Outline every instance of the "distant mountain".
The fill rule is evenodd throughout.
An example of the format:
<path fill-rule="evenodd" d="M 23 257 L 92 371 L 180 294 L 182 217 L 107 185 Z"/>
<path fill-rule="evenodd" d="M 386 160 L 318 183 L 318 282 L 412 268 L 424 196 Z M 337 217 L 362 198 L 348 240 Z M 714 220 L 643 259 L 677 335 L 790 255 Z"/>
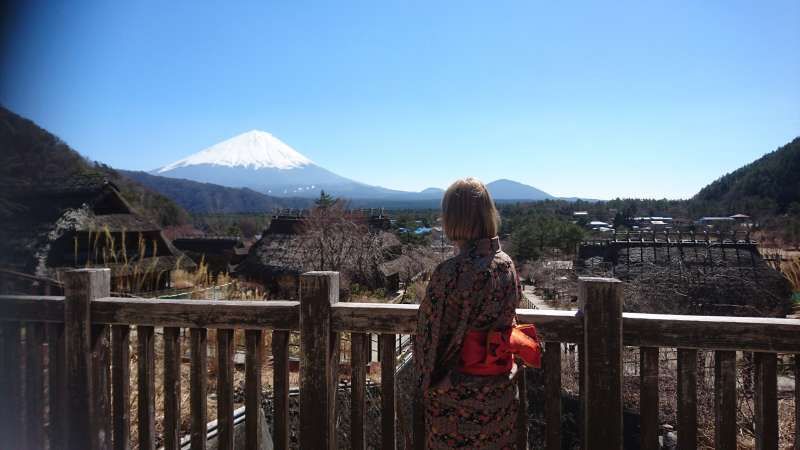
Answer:
<path fill-rule="evenodd" d="M 276 197 L 295 197 L 316 198 L 322 189 L 335 196 L 351 198 L 381 198 L 405 194 L 401 192 L 360 183 L 338 175 L 317 165 L 312 161 L 269 133 L 262 131 L 252 130 L 219 143 L 188 157 L 167 165 L 154 171 L 154 175 L 191 180 L 231 187 L 247 188 Z"/>
<path fill-rule="evenodd" d="M 122 195 L 136 211 L 161 226 L 179 225 L 188 222 L 188 213 L 167 198 L 122 175 L 101 163 L 92 163 L 57 137 L 31 121 L 0 106 L 0 223 L 32 206 L 15 204 L 3 194 L 15 189 L 34 189 L 50 186 L 60 186 L 74 184 L 80 180 L 107 180 L 113 183 L 119 188 Z"/>
<path fill-rule="evenodd" d="M 744 211 L 783 214 L 792 209 L 800 210 L 800 136 L 789 143 L 734 171 L 718 179 L 702 189 L 692 198 L 692 202 L 706 208 L 711 208 L 719 214 L 731 214 Z"/>
<path fill-rule="evenodd" d="M 555 199 L 555 197 L 534 187 L 510 180 L 504 179 L 499 179 L 486 185 L 494 200 L 512 200 L 533 201 L 551 199 Z"/>
<path fill-rule="evenodd" d="M 234 213 L 256 213 L 270 211 L 275 208 L 302 208 L 311 206 L 312 200 L 307 198 L 278 198 L 259 193 L 247 188 L 234 188 L 182 179 L 177 179 L 153 175 L 145 172 L 119 170 L 120 173 L 171 199 L 187 210 L 193 213 L 211 214 Z"/>

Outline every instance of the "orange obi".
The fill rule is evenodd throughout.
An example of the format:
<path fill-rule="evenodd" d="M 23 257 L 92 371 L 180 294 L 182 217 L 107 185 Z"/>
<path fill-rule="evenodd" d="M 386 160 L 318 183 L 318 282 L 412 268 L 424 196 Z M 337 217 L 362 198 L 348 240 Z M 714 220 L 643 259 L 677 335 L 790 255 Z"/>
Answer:
<path fill-rule="evenodd" d="M 513 355 L 517 355 L 527 366 L 539 368 L 541 364 L 541 348 L 534 325 L 521 325 L 498 331 L 481 331 L 471 330 L 466 333 L 461 351 L 460 372 L 473 375 L 499 375 L 509 373 L 513 366 Z"/>

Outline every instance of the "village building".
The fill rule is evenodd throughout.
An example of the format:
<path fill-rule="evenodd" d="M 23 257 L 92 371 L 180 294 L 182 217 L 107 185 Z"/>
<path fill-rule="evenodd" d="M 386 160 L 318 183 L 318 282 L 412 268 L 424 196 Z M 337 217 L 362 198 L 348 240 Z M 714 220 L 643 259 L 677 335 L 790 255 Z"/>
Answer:
<path fill-rule="evenodd" d="M 178 250 L 164 236 L 160 228 L 134 211 L 114 184 L 95 177 L 75 178 L 69 183 L 56 186 L 25 186 L 6 192 L 5 198 L 16 206 L 17 213 L 0 228 L 0 238 L 4 243 L 4 250 L 0 255 L 0 279 L 5 292 L 28 293 L 47 291 L 60 285 L 60 273 L 71 268 L 94 267 L 107 267 L 111 269 L 112 290 L 120 292 L 145 292 L 169 288 L 172 271 L 177 269 L 192 270 L 197 266 Z"/>
<path fill-rule="evenodd" d="M 172 241 L 174 246 L 185 254 L 198 264 L 202 263 L 206 265 L 211 274 L 228 273 L 232 272 L 238 264 L 244 260 L 248 253 L 250 245 L 240 238 L 235 236 L 231 237 L 219 236 L 221 237 L 207 236 L 200 237 L 185 237 L 177 238 Z"/>
<path fill-rule="evenodd" d="M 343 235 L 331 227 L 329 238 L 320 235 L 329 227 L 305 213 L 301 212 L 294 214 L 286 212 L 273 216 L 269 226 L 235 270 L 236 275 L 263 285 L 271 297 L 287 299 L 297 298 L 300 275 L 305 272 L 315 270 L 327 270 L 333 267 L 345 276 L 349 273 L 353 273 L 370 288 L 382 287 L 388 289 L 396 288 L 399 280 L 388 266 L 381 268 L 381 264 L 399 257 L 401 253 L 401 241 L 393 234 L 382 230 L 389 226 L 389 218 L 382 214 L 371 216 L 358 211 L 349 211 L 333 220 L 348 224 L 349 231 Z M 343 253 L 343 246 L 349 243 L 357 253 Z M 313 231 L 321 231 L 316 236 Z"/>
<path fill-rule="evenodd" d="M 625 290 L 625 310 L 630 312 L 682 314 L 784 317 L 791 309 L 791 288 L 785 277 L 769 265 L 759 253 L 757 244 L 751 241 L 724 240 L 694 241 L 666 239 L 655 233 L 649 240 L 628 241 L 614 240 L 581 244 L 578 252 L 579 274 L 614 277 L 623 281 Z"/>

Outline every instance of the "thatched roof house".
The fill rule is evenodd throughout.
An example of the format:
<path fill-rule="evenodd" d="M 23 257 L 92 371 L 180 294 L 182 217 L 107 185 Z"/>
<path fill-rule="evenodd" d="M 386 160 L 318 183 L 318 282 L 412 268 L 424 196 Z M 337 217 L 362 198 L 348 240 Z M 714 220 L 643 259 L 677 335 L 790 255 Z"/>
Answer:
<path fill-rule="evenodd" d="M 384 281 L 378 269 L 379 264 L 399 256 L 401 245 L 397 237 L 391 233 L 374 230 L 349 222 L 344 228 L 335 223 L 323 225 L 327 230 L 325 237 L 301 218 L 293 218 L 297 223 L 292 226 L 286 226 L 287 221 L 274 219 L 259 241 L 252 246 L 248 255 L 236 268 L 236 274 L 249 280 L 260 283 L 275 296 L 282 298 L 296 298 L 299 286 L 299 276 L 305 272 L 315 270 L 338 270 L 342 277 L 341 287 L 346 292 L 349 280 L 373 287 L 381 287 Z"/>
<path fill-rule="evenodd" d="M 784 317 L 790 309 L 791 286 L 782 274 L 771 267 L 762 259 L 755 242 L 688 242 L 622 243 L 606 246 L 601 255 L 590 257 L 582 261 L 586 272 L 617 277 L 625 283 L 625 310 L 634 312 Z M 589 254 L 590 249 L 578 253 Z"/>
<path fill-rule="evenodd" d="M 112 268 L 112 290 L 136 292 L 160 289 L 168 286 L 171 271 L 175 269 L 193 269 L 196 265 L 183 255 L 163 236 L 159 227 L 135 213 L 113 184 L 96 177 L 75 177 L 71 182 L 54 186 L 23 186 L 5 191 L 4 197 L 16 211 L 12 216 L 4 218 L 0 233 L 3 249 L 0 253 L 0 266 L 4 271 L 7 290 L 21 292 L 30 291 L 30 282 L 22 282 L 7 275 L 13 271 L 57 280 L 61 271 L 69 268 L 93 266 Z"/>

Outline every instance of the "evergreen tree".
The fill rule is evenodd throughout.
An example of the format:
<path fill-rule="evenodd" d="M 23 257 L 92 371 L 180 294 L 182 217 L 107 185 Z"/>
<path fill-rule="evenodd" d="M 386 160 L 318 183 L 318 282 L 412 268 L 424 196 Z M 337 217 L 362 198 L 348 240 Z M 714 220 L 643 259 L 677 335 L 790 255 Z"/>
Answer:
<path fill-rule="evenodd" d="M 321 190 L 319 199 L 316 200 L 315 203 L 317 207 L 322 209 L 326 209 L 332 206 L 337 202 L 336 198 L 329 194 L 328 194 L 323 190 Z"/>

